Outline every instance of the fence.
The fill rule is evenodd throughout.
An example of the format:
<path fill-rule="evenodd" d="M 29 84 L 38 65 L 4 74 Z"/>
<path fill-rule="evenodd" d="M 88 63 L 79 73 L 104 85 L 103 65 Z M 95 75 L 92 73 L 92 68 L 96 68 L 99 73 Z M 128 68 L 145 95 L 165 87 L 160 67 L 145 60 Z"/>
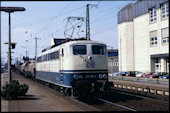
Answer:
<path fill-rule="evenodd" d="M 165 79 L 153 78 L 146 78 L 138 77 L 134 77 L 120 76 L 112 76 L 110 73 L 109 75 L 109 79 L 118 80 L 132 81 L 146 82 L 152 83 L 165 84 L 169 84 L 169 79 Z"/>

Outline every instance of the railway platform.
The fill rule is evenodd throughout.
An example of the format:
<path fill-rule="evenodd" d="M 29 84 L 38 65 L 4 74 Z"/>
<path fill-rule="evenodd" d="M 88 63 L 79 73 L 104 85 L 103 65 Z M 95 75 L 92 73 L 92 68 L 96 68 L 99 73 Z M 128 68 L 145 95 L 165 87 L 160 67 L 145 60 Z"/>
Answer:
<path fill-rule="evenodd" d="M 114 88 L 118 88 L 131 90 L 147 93 L 154 94 L 158 95 L 169 96 L 169 84 L 164 84 L 150 83 L 142 82 L 132 81 L 118 80 L 114 80 L 110 79 L 109 81 L 114 83 Z"/>
<path fill-rule="evenodd" d="M 77 100 L 69 97 L 60 92 L 58 92 L 41 84 L 36 82 L 31 79 L 29 79 L 15 73 L 12 73 L 12 79 L 14 80 L 18 80 L 20 84 L 27 84 L 29 87 L 28 91 L 25 96 L 22 96 L 20 97 L 16 100 L 6 100 L 1 97 L 1 112 L 42 112 L 56 111 L 58 112 L 69 111 L 73 112 L 78 111 L 102 111 L 87 104 L 80 102 Z M 2 73 L 1 76 L 1 86 L 5 85 L 5 82 L 8 81 L 8 73 Z"/>

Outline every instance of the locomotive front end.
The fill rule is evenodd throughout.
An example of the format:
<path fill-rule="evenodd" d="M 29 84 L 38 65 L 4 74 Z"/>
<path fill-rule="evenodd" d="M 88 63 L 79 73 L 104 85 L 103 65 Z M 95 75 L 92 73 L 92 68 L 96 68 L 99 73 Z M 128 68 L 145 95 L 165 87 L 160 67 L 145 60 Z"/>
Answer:
<path fill-rule="evenodd" d="M 70 68 L 72 75 L 72 79 L 71 84 L 75 95 L 88 95 L 89 93 L 96 92 L 105 92 L 109 91 L 109 87 L 113 84 L 109 82 L 108 81 L 108 69 L 107 52 L 106 45 L 102 43 L 89 41 L 84 41 L 80 42 L 74 43 L 70 46 L 72 56 L 70 54 L 69 67 L 67 68 Z"/>

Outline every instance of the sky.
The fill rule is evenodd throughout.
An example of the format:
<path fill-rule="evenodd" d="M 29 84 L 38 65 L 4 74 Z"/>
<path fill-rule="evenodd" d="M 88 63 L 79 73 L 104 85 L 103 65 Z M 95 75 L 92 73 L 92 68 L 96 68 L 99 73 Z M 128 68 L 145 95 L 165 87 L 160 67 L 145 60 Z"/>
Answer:
<path fill-rule="evenodd" d="M 23 7 L 27 10 L 21 12 L 17 12 L 11 13 L 11 42 L 17 43 L 15 49 L 12 49 L 12 64 L 17 60 L 17 57 L 19 61 L 22 57 L 27 55 L 31 58 L 35 57 L 35 36 L 37 39 L 37 54 L 40 54 L 43 49 L 49 47 L 51 42 L 51 38 L 65 38 L 69 37 L 74 38 L 85 37 L 86 27 L 86 4 L 94 4 L 89 8 L 90 26 L 90 39 L 92 40 L 104 42 L 108 47 L 108 48 L 113 47 L 113 49 L 118 49 L 118 34 L 117 15 L 118 11 L 122 9 L 125 6 L 130 3 L 134 3 L 136 1 L 132 0 L 118 1 L 120 0 L 112 1 L 103 1 L 98 1 L 1 1 L 1 7 Z M 7 39 L 9 38 L 8 13 L 1 12 L 1 56 L 2 64 L 7 61 L 8 45 L 3 43 L 10 41 Z M 77 25 L 81 26 L 80 30 L 76 26 L 72 35 L 71 34 L 73 30 L 72 26 Z M 73 19 L 73 17 L 79 17 L 83 17 L 84 21 L 80 20 Z M 68 17 L 72 17 L 69 21 L 67 25 Z M 64 31 L 66 34 L 68 35 L 64 35 Z"/>

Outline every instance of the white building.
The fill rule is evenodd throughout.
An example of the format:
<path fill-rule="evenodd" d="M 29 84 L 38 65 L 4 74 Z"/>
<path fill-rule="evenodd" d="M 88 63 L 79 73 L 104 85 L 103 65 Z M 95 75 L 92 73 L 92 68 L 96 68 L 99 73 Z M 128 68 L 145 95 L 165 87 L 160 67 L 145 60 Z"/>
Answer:
<path fill-rule="evenodd" d="M 130 4 L 126 6 L 118 12 L 118 28 L 119 54 L 119 71 L 138 71 L 159 72 L 169 72 L 169 5 L 168 0 L 138 0 L 135 4 Z"/>

